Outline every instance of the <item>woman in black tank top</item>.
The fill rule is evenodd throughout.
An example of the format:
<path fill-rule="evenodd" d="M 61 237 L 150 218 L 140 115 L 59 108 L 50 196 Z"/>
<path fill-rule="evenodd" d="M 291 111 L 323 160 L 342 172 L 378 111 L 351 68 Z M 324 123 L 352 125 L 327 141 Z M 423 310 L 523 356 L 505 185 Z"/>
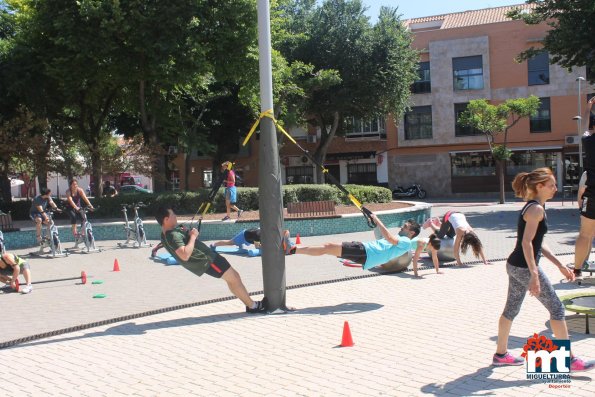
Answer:
<path fill-rule="evenodd" d="M 545 202 L 554 197 L 557 190 L 555 179 L 550 168 L 540 168 L 528 173 L 521 173 L 516 176 L 512 184 L 516 195 L 527 201 L 519 216 L 517 241 L 515 248 L 509 257 L 506 267 L 509 279 L 507 302 L 499 321 L 497 349 L 493 357 L 493 365 L 497 366 L 514 365 L 523 365 L 525 360 L 520 357 L 515 357 L 507 351 L 508 339 L 514 318 L 519 312 L 527 290 L 543 304 L 550 313 L 550 324 L 556 339 L 569 339 L 568 331 L 565 319 L 564 307 L 543 270 L 538 267 L 539 258 L 541 254 L 557 266 L 561 273 L 569 280 L 574 280 L 574 273 L 560 262 L 551 251 L 542 241 L 547 230 L 545 207 Z M 591 369 L 594 365 L 571 355 L 571 371 L 578 371 Z"/>

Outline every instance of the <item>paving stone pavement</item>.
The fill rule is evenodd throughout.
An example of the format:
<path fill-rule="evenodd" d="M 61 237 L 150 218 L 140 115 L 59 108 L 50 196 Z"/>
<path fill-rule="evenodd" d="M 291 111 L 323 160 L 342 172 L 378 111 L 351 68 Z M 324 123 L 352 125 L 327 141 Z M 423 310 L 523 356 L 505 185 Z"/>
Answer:
<path fill-rule="evenodd" d="M 495 348 L 498 318 L 505 303 L 507 279 L 502 260 L 490 266 L 474 265 L 462 268 L 445 267 L 443 276 L 425 269 L 420 280 L 405 272 L 287 290 L 287 303 L 299 309 L 287 315 L 246 315 L 238 299 L 213 303 L 86 329 L 37 340 L 0 350 L 4 365 L 0 371 L 2 395 L 126 396 L 305 396 L 532 395 L 594 395 L 593 371 L 573 376 L 570 389 L 559 390 L 525 379 L 525 367 L 494 368 L 489 365 Z M 229 296 L 225 283 L 207 277 L 197 278 L 179 266 L 166 266 L 148 260 L 149 249 L 112 249 L 116 241 L 100 242 L 106 251 L 93 254 L 79 254 L 59 259 L 30 259 L 36 280 L 74 276 L 84 270 L 102 285 L 77 285 L 73 282 L 38 284 L 31 295 L 0 294 L 3 310 L 0 343 L 40 333 L 182 304 Z M 514 243 L 516 219 L 521 203 L 499 206 L 487 205 L 459 206 L 455 204 L 434 207 L 433 214 L 439 216 L 451 208 L 464 211 L 484 242 L 488 259 L 506 258 Z M 314 258 L 295 255 L 286 258 L 287 284 L 294 285 L 373 273 L 341 266 L 335 258 L 328 256 Z M 573 207 L 556 204 L 548 206 L 549 232 L 545 240 L 556 253 L 572 253 L 579 222 Z M 550 335 L 547 312 L 535 298 L 528 297 L 512 328 L 510 350 L 519 354 L 527 337 L 536 332 Z M 585 319 L 567 313 L 574 352 L 595 359 L 595 340 L 584 333 Z M 260 259 L 230 256 L 230 262 L 238 269 L 250 292 L 262 290 Z M 545 259 L 542 264 L 560 295 L 581 290 L 595 291 L 595 287 L 560 282 L 562 276 Z M 372 232 L 302 238 L 303 244 L 319 244 L 326 241 L 370 240 Z M 344 320 L 349 322 L 355 347 L 339 348 Z M 121 272 L 111 272 L 114 258 L 119 260 Z M 93 293 L 107 293 L 106 299 L 92 299 Z M 562 255 L 563 263 L 572 262 L 572 255 Z"/>

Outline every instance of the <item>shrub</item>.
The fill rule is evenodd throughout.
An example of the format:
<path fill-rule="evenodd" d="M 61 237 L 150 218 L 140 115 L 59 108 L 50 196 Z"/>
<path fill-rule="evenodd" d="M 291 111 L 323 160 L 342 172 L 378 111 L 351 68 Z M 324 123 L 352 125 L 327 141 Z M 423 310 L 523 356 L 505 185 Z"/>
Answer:
<path fill-rule="evenodd" d="M 130 194 L 90 199 L 96 210 L 92 216 L 94 218 L 122 218 L 122 205 L 142 202 L 148 206 L 140 211 L 142 216 L 152 216 L 156 213 L 156 209 L 161 206 L 172 206 L 177 214 L 194 214 L 209 195 L 211 189 L 201 189 L 195 192 L 175 192 L 144 194 Z M 352 204 L 346 195 L 333 185 L 291 185 L 283 186 L 282 194 L 284 203 L 313 201 L 332 200 L 339 204 Z M 363 204 L 368 203 L 382 203 L 391 201 L 391 191 L 386 188 L 374 186 L 346 185 L 346 189 Z M 246 210 L 259 210 L 259 189 L 252 187 L 237 187 L 237 207 Z M 5 212 L 11 211 L 14 220 L 28 219 L 31 202 L 22 200 L 13 202 L 9 205 L 3 205 L 0 209 Z M 225 212 L 224 189 L 220 189 L 215 196 L 209 212 Z M 55 200 L 58 205 L 61 204 Z"/>

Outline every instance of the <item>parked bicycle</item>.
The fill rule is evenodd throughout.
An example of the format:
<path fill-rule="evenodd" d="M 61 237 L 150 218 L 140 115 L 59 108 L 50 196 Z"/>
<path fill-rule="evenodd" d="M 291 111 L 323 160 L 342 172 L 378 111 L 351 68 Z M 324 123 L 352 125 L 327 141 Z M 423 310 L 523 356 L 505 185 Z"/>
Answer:
<path fill-rule="evenodd" d="M 132 247 L 137 248 L 144 246 L 151 246 L 147 242 L 142 219 L 139 215 L 138 209 L 142 208 L 147 206 L 141 202 L 129 205 L 122 203 L 122 211 L 124 215 L 125 223 L 124 228 L 126 235 L 126 242 L 122 243 L 118 243 L 118 247 L 126 247 L 132 244 Z M 134 212 L 134 219 L 132 226 L 127 214 L 128 209 L 132 209 Z"/>
<path fill-rule="evenodd" d="M 50 253 L 52 257 L 60 257 L 67 256 L 68 252 L 62 249 L 62 245 L 60 240 L 58 228 L 55 224 L 54 219 L 54 214 L 55 210 L 51 209 L 46 209 L 45 212 L 48 218 L 48 223 L 41 230 L 41 235 L 40 248 L 38 252 L 32 254 L 37 255 L 41 255 L 45 254 L 44 250 L 49 247 Z"/>
<path fill-rule="evenodd" d="M 96 246 L 91 222 L 88 220 L 87 213 L 91 211 L 91 207 L 85 206 L 81 206 L 79 209 L 79 213 L 81 216 L 81 226 L 80 230 L 75 237 L 75 245 L 73 249 L 78 249 L 79 244 L 83 243 L 85 247 L 87 253 L 100 251 Z"/>

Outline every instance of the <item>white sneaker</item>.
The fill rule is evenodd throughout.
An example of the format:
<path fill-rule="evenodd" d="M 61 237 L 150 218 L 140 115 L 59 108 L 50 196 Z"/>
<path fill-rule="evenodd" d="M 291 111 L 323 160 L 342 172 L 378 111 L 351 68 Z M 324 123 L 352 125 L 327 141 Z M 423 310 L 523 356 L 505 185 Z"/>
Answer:
<path fill-rule="evenodd" d="M 29 285 L 26 285 L 19 289 L 22 294 L 27 294 L 31 293 L 33 288 L 31 284 L 27 284 Z"/>

